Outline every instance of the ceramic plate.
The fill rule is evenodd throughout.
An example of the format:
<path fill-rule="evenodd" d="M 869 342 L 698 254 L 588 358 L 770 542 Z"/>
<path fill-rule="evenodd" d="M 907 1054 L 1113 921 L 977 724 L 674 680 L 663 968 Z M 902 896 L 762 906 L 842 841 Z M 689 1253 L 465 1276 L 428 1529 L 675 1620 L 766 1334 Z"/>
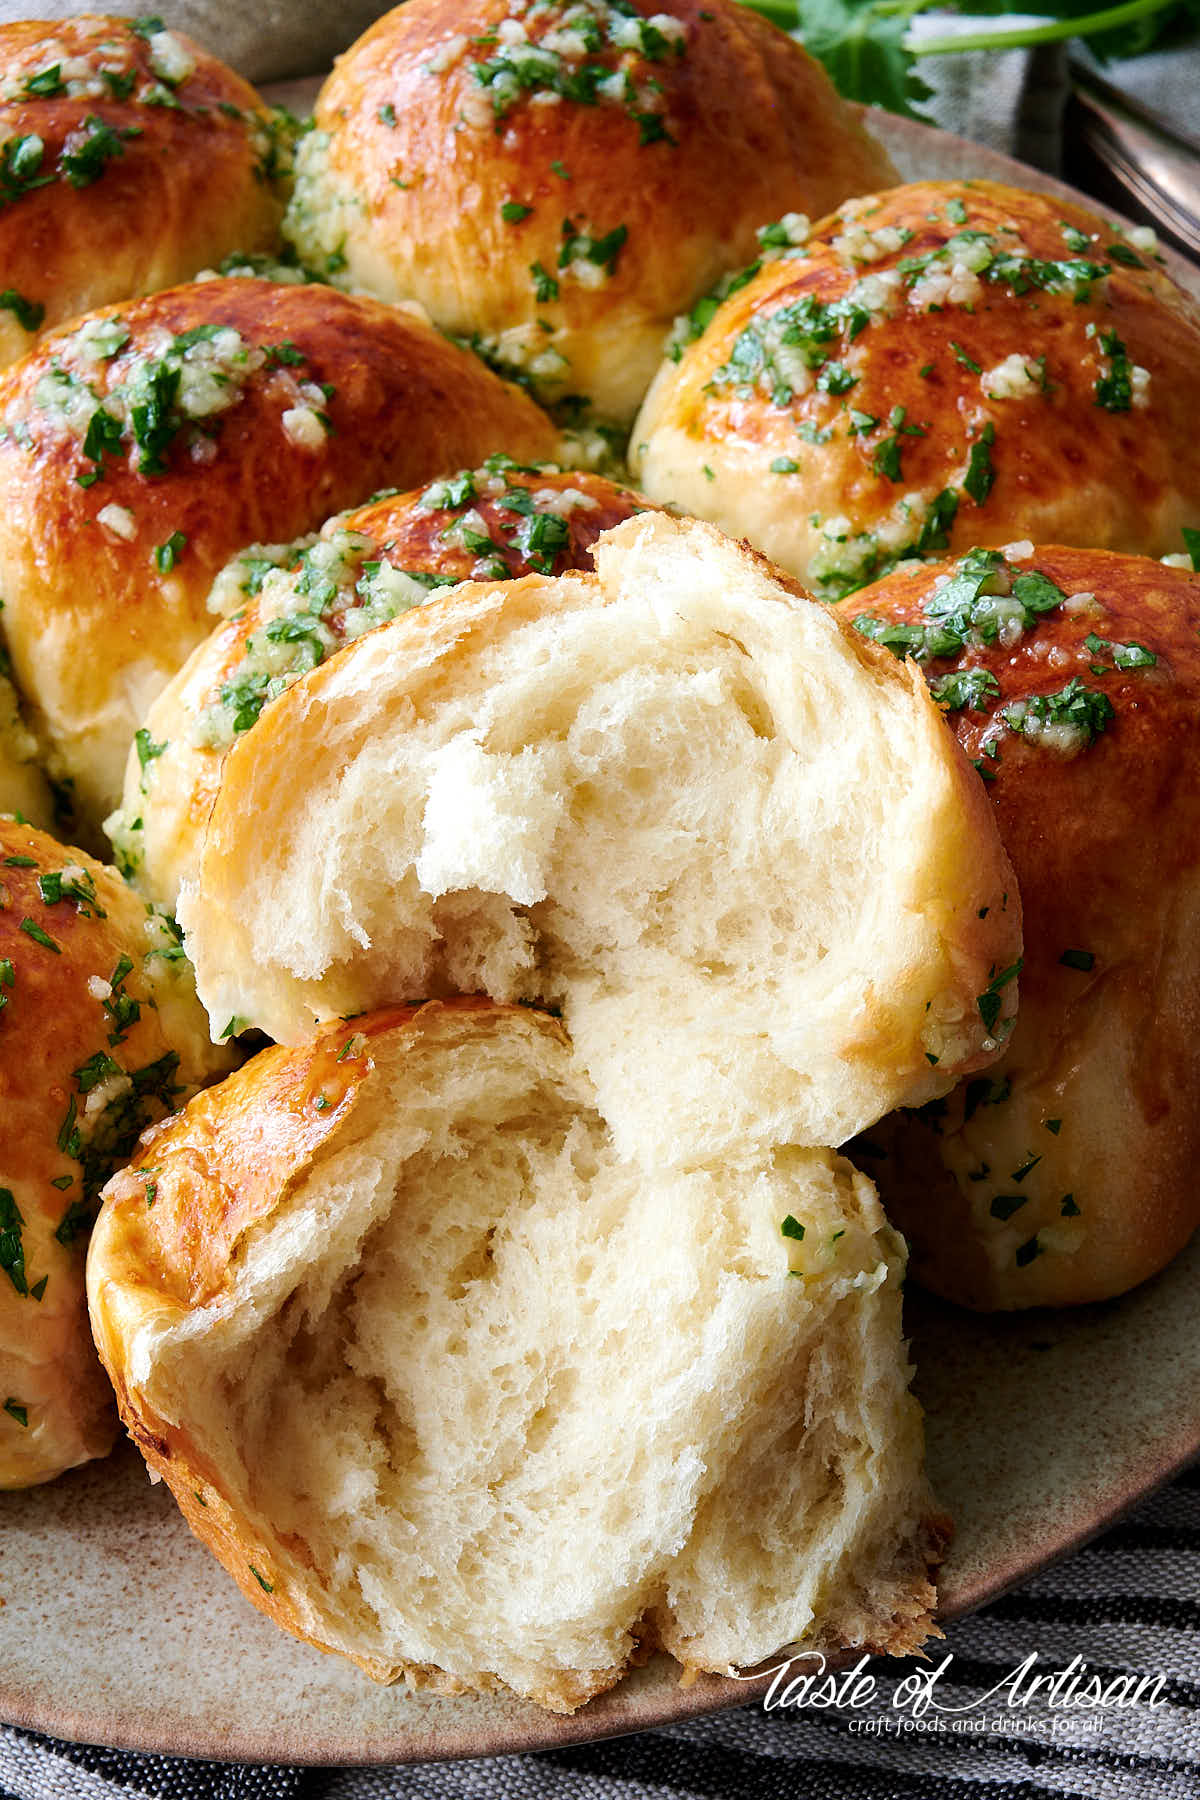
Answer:
<path fill-rule="evenodd" d="M 541 1748 L 637 1730 L 754 1699 L 763 1686 L 707 1677 L 683 1689 L 674 1663 L 658 1658 L 568 1720 L 494 1696 L 446 1700 L 375 1686 L 348 1664 L 287 1638 L 249 1606 L 188 1532 L 165 1487 L 152 1488 L 140 1460 L 128 1446 L 109 1459 L 22 1494 L 0 1494 L 0 1718 L 61 1737 L 179 1755 L 299 1763 L 404 1762 Z M 1074 1548 L 1200 1451 L 1200 1237 L 1163 1275 L 1120 1301 L 1070 1312 L 977 1318 L 913 1294 L 908 1315 L 920 1396 L 928 1413 L 929 1467 L 938 1497 L 956 1519 L 957 1533 L 940 1581 L 942 1619 L 958 1618 Z M 927 127 L 876 113 L 871 120 L 906 177 L 977 175 L 1069 193 L 1020 165 Z M 1175 261 L 1175 270 L 1200 292 L 1200 272 Z"/>

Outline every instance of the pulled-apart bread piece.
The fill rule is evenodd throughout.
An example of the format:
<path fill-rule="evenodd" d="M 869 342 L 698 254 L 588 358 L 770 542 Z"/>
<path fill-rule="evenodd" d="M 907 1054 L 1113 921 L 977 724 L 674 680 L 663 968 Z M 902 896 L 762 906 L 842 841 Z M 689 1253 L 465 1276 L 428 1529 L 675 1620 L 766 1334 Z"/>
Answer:
<path fill-rule="evenodd" d="M 0 128 L 4 173 L 0 226 L 0 368 L 26 352 L 39 330 L 105 304 L 172 286 L 234 251 L 267 251 L 277 246 L 284 201 L 275 178 L 290 159 L 287 132 L 242 77 L 180 33 L 163 29 L 162 20 L 86 15 L 68 19 L 0 24 Z"/>
<path fill-rule="evenodd" d="M 0 1488 L 31 1486 L 110 1449 L 117 1429 L 111 1393 L 95 1355 L 87 1320 L 82 1253 L 104 1181 L 131 1153 L 143 1127 L 169 1112 L 201 1083 L 233 1066 L 231 1053 L 210 1044 L 175 927 L 143 903 L 112 870 L 28 827 L 0 818 L 0 1321 Z"/>
<path fill-rule="evenodd" d="M 686 1173 L 622 1159 L 561 1027 L 545 1014 L 473 1000 L 377 1014 L 325 1028 L 301 1049 L 271 1048 L 144 1141 L 139 1162 L 110 1182 L 87 1264 L 93 1327 L 128 1427 L 188 1519 L 256 1606 L 292 1633 L 355 1660 L 371 1677 L 458 1692 L 504 1686 L 557 1712 L 573 1711 L 657 1645 L 692 1669 L 730 1671 L 795 1642 L 807 1649 L 914 1650 L 932 1630 L 929 1572 L 946 1535 L 921 1473 L 922 1430 L 900 1327 L 903 1244 L 887 1225 L 869 1182 L 830 1151 L 775 1148 Z"/>
<path fill-rule="evenodd" d="M 292 685 L 228 755 L 195 883 L 184 887 L 179 906 L 214 1031 L 251 1023 L 280 1041 L 300 1041 L 316 1020 L 422 995 L 473 992 L 558 1005 L 622 1153 L 686 1164 L 752 1144 L 837 1144 L 896 1104 L 926 1101 L 993 1058 L 1015 1005 L 1019 901 L 986 798 L 918 676 L 785 584 L 771 567 L 706 525 L 648 513 L 606 532 L 593 549 L 597 573 L 462 586 L 366 636 Z"/>
<path fill-rule="evenodd" d="M 297 150 L 297 182 L 285 225 L 304 263 L 386 300 L 417 299 L 440 328 L 464 337 L 507 374 L 517 375 L 547 405 L 569 398 L 629 424 L 656 368 L 674 315 L 694 304 L 723 273 L 755 255 L 757 228 L 790 211 L 818 214 L 895 178 L 888 157 L 838 95 L 821 66 L 785 32 L 731 0 L 663 0 L 662 6 L 607 0 L 409 0 L 384 15 L 338 61 L 317 100 L 314 129 Z"/>
<path fill-rule="evenodd" d="M 1124 232 L 1069 201 L 986 182 L 921 182 L 852 201 L 755 271 L 713 312 L 711 305 L 681 325 L 676 362 L 664 362 L 634 428 L 630 463 L 645 492 L 742 534 L 829 600 L 875 580 L 903 558 L 1017 540 L 1082 543 L 1153 556 L 1178 549 L 1180 528 L 1200 516 L 1200 448 L 1191 396 L 1200 353 L 1200 309 L 1158 266 L 1152 232 Z"/>
<path fill-rule="evenodd" d="M 502 448 L 524 458 L 552 455 L 558 439 L 550 422 L 529 399 L 408 312 L 316 287 L 231 278 L 191 284 L 92 315 L 51 335 L 0 379 L 0 593 L 16 682 L 53 757 L 55 775 L 73 780 L 83 822 L 97 826 L 119 801 L 128 749 L 154 698 L 212 627 L 205 603 L 219 569 L 248 544 L 294 539 L 386 483 L 413 484 Z"/>
<path fill-rule="evenodd" d="M 1020 545 L 891 576 L 843 603 L 840 612 L 896 655 L 916 657 L 964 747 L 983 774 L 1023 898 L 1025 942 L 1020 1014 L 997 1067 L 918 1112 L 896 1115 L 857 1146 L 911 1247 L 913 1272 L 953 1301 L 981 1309 L 1073 1304 L 1111 1297 L 1159 1271 L 1200 1225 L 1200 1116 L 1195 1103 L 1200 1051 L 1200 575 L 1113 553 Z"/>
<path fill-rule="evenodd" d="M 156 752 L 149 762 L 141 752 L 143 732 L 129 753 L 122 806 L 106 823 L 120 868 L 149 897 L 173 911 L 182 879 L 193 876 L 226 751 L 295 679 L 362 634 L 426 601 L 437 589 L 473 578 L 494 580 L 591 566 L 590 549 L 598 534 L 645 507 L 634 494 L 595 474 L 521 465 L 501 453 L 484 464 L 328 520 L 315 544 L 254 548 L 223 570 L 209 600 L 210 610 L 231 614 L 197 649 L 155 702 L 143 725 Z"/>

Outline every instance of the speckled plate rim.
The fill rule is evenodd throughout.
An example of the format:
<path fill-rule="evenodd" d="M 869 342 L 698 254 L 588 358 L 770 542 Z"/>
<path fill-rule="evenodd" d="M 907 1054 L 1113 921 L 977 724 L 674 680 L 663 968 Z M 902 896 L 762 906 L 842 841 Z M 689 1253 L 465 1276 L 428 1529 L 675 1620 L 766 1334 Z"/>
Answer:
<path fill-rule="evenodd" d="M 320 1766 L 374 1766 L 530 1752 L 613 1738 L 761 1701 L 771 1682 L 770 1672 L 736 1680 L 704 1676 L 685 1688 L 671 1660 L 659 1657 L 576 1714 L 560 1718 L 523 1705 L 514 1717 L 496 1718 L 485 1695 L 451 1702 L 453 1723 L 431 1727 L 405 1720 L 368 1743 L 327 1716 L 297 1735 L 264 1718 L 251 1725 L 197 1728 L 172 1714 L 169 1693 L 152 1721 L 128 1716 L 119 1698 L 71 1695 L 69 1663 L 59 1683 L 34 1688 L 0 1671 L 0 1720 L 69 1741 L 207 1760 Z M 1075 1500 L 1071 1511 L 959 1574 L 951 1547 L 937 1615 L 943 1626 L 960 1619 L 1072 1554 L 1200 1455 L 1200 1386 L 1199 1379 L 1145 1439 Z M 1087 196 L 1006 156 L 921 123 L 864 108 L 865 121 L 886 144 L 904 178 L 987 178 L 1050 193 L 1096 208 Z M 1143 1342 L 1138 1316 L 1167 1284 L 1200 1309 L 1200 1254 L 1195 1243 L 1176 1265 L 1128 1299 L 1070 1314 L 1020 1315 L 1000 1325 L 1016 1340 L 1049 1319 L 1082 1326 L 1103 1317 L 1121 1333 L 1120 1309 L 1133 1304 L 1125 1328 L 1130 1341 Z M 971 1316 L 931 1303 L 945 1341 L 961 1338 L 969 1362 L 976 1333 L 985 1330 Z M 1200 295 L 1200 268 L 1169 252 L 1167 265 L 1182 283 Z M 937 1425 L 937 1410 L 929 1407 L 929 1425 Z M 296 100 L 298 88 L 291 83 L 286 97 Z"/>

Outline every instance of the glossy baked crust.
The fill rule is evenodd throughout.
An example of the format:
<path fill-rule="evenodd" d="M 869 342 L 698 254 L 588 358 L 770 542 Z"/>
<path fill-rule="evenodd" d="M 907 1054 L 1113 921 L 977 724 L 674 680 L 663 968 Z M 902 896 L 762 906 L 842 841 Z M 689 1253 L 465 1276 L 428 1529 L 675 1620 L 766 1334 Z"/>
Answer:
<path fill-rule="evenodd" d="M 180 33 L 143 34 L 118 17 L 84 16 L 55 22 L 35 21 L 0 24 L 0 140 L 5 161 L 4 203 L 0 210 L 0 367 L 28 349 L 36 331 L 99 306 L 177 284 L 235 251 L 266 251 L 276 246 L 283 202 L 273 178 L 275 158 L 271 117 L 254 90 L 228 67 Z"/>
<path fill-rule="evenodd" d="M 215 574 L 248 544 L 294 539 L 386 483 L 407 486 L 501 449 L 525 458 L 550 455 L 557 441 L 551 424 L 532 402 L 409 313 L 318 286 L 284 286 L 252 279 L 224 279 L 178 288 L 96 314 L 47 338 L 32 355 L 0 377 L 0 483 L 6 498 L 0 522 L 0 582 L 15 679 L 62 775 L 73 779 L 81 816 L 96 825 L 118 801 L 128 748 L 157 693 L 212 627 L 204 606 Z"/>
<path fill-rule="evenodd" d="M 582 394 L 599 413 L 629 422 L 654 372 L 668 328 L 722 274 L 755 254 L 755 230 L 787 212 L 823 213 L 847 197 L 893 180 L 890 162 L 841 101 L 820 66 L 780 30 L 729 0 L 677 0 L 618 11 L 603 1 L 531 9 L 517 0 L 409 0 L 382 18 L 338 62 L 316 105 L 317 130 L 302 148 L 288 226 L 304 260 L 319 268 L 331 254 L 348 282 L 386 298 L 417 297 L 442 329 L 478 338 L 491 356 L 523 375 L 546 402 Z"/>
<path fill-rule="evenodd" d="M 285 686 L 357 637 L 460 580 L 515 577 L 591 567 L 590 548 L 600 533 L 644 507 L 637 496 L 599 475 L 515 466 L 504 458 L 336 517 L 324 526 L 320 540 L 279 572 L 266 570 L 262 557 L 237 558 L 219 580 L 209 603 L 232 615 L 198 647 L 149 710 L 144 727 L 160 750 L 149 766 L 131 748 L 121 809 L 106 823 L 122 870 L 148 897 L 173 910 L 182 882 L 196 869 L 205 825 L 217 792 L 225 753 Z"/>
<path fill-rule="evenodd" d="M 1199 1225 L 1200 1058 L 1200 575 L 1112 553 L 1026 546 L 1008 561 L 1013 575 L 1045 575 L 1063 595 L 1009 642 L 980 643 L 923 664 L 935 691 L 962 670 L 990 691 L 948 715 L 960 742 L 982 771 L 1022 893 L 1025 935 L 1019 1015 L 997 1068 L 919 1113 L 897 1114 L 870 1133 L 861 1158 L 910 1243 L 912 1272 L 935 1291 L 976 1309 L 1078 1304 L 1120 1293 L 1163 1268 Z M 892 575 L 837 609 L 894 627 L 930 625 L 925 606 L 952 564 Z"/>
<path fill-rule="evenodd" d="M 880 576 L 901 557 L 1030 538 L 1157 555 L 1180 549 L 1180 527 L 1200 518 L 1200 448 L 1191 396 L 1200 352 L 1200 311 L 1141 249 L 1094 215 L 1066 201 L 983 182 L 914 184 L 850 203 L 815 229 L 804 247 L 770 262 L 721 306 L 701 338 L 660 370 L 634 430 L 630 461 L 644 490 L 745 535 L 826 598 L 835 598 Z"/>
<path fill-rule="evenodd" d="M 699 1232 L 692 1283 L 629 1263 L 639 1243 L 671 1258 L 653 1214 L 685 1221 L 680 1192 L 709 1193 L 719 1170 L 649 1188 L 657 1205 L 643 1209 L 596 1115 L 560 1024 L 543 1013 L 469 999 L 379 1012 L 325 1028 L 297 1049 L 272 1048 L 143 1141 L 138 1163 L 110 1183 L 87 1263 L 92 1324 L 126 1424 L 151 1468 L 168 1482 L 188 1522 L 258 1609 L 294 1635 L 350 1658 L 374 1678 L 455 1693 L 509 1686 L 557 1712 L 572 1711 L 660 1643 L 692 1668 L 722 1667 L 771 1632 L 778 1604 L 812 1649 L 914 1650 L 931 1631 L 929 1571 L 948 1535 L 921 1473 L 921 1429 L 899 1333 L 901 1250 L 868 1185 L 828 1152 L 794 1152 L 793 1205 L 834 1203 L 846 1268 L 762 1230 L 763 1193 L 731 1171 L 730 1237 L 743 1252 L 735 1267 Z M 672 1361 L 670 1320 L 686 1338 L 708 1320 L 696 1354 L 722 1399 L 681 1408 L 677 1393 L 698 1375 Z M 518 1223 L 545 1196 L 543 1150 L 564 1136 L 574 1168 L 559 1167 L 548 1237 Z M 562 1577 L 601 1506 L 610 1538 L 583 1584 Z M 610 1406 L 621 1404 L 617 1451 L 586 1386 L 602 1338 Z M 727 1579 L 745 1600 L 731 1648 L 713 1649 Z M 792 1532 L 779 1529 L 791 1481 L 824 1490 Z M 505 1199 L 504 1136 L 531 1158 Z M 805 1393 L 821 1419 L 837 1408 L 838 1426 L 804 1441 Z M 540 1250 L 555 1270 L 546 1291 L 528 1257 Z M 546 1559 L 520 1579 L 530 1545 Z M 572 1661 L 582 1640 L 602 1661 Z M 413 1393 L 410 1360 L 429 1386 Z"/>
<path fill-rule="evenodd" d="M 0 1488 L 32 1485 L 109 1450 L 117 1430 L 111 1394 L 93 1351 L 84 1298 L 84 1250 L 103 1181 L 131 1154 L 139 1132 L 233 1062 L 228 1052 L 211 1045 L 177 937 L 113 872 L 31 828 L 0 818 L 0 1113 L 4 1124 L 0 1174 Z"/>

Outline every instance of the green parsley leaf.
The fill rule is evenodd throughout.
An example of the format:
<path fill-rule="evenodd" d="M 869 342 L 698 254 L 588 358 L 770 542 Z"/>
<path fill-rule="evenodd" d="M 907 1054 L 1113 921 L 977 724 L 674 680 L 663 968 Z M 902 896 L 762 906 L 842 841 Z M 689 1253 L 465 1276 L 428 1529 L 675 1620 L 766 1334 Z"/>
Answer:
<path fill-rule="evenodd" d="M 805 1233 L 805 1227 L 793 1215 L 788 1214 L 782 1222 L 780 1227 L 781 1235 L 785 1238 L 798 1241 L 803 1240 Z"/>
<path fill-rule="evenodd" d="M 1073 949 L 1065 949 L 1058 959 L 1060 965 L 1082 972 L 1090 972 L 1094 967 L 1096 959 L 1094 953 L 1087 950 Z"/>
<path fill-rule="evenodd" d="M 968 468 L 963 481 L 963 489 L 980 508 L 986 503 L 995 479 L 991 456 L 991 450 L 995 437 L 995 426 L 989 420 L 979 437 L 971 447 L 968 462 Z"/>
<path fill-rule="evenodd" d="M 29 300 L 14 289 L 9 288 L 0 291 L 0 310 L 11 312 L 25 331 L 34 332 L 39 328 L 45 318 L 45 308 L 43 304 Z"/>
<path fill-rule="evenodd" d="M 61 947 L 32 919 L 27 917 L 21 921 L 19 929 L 26 933 L 33 941 L 57 954 L 61 954 Z"/>
<path fill-rule="evenodd" d="M 507 224 L 514 224 L 519 223 L 532 214 L 533 210 L 531 206 L 515 201 L 505 201 L 500 208 L 502 220 Z"/>
<path fill-rule="evenodd" d="M 3 1411 L 9 1415 L 22 1427 L 28 1427 L 28 1410 L 25 1404 L 10 1396 L 3 1401 Z"/>
<path fill-rule="evenodd" d="M 181 530 L 175 530 L 164 543 L 155 546 L 153 553 L 153 561 L 159 572 L 166 574 L 173 570 L 188 541 L 186 536 Z"/>

